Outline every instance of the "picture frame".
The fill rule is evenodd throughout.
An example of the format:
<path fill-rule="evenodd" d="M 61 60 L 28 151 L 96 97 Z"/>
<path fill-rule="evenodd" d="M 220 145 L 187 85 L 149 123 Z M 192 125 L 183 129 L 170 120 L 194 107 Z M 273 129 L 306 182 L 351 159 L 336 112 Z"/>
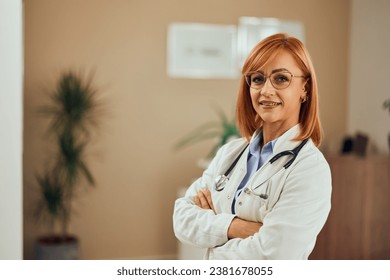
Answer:
<path fill-rule="evenodd" d="M 276 18 L 270 18 L 250 17 L 244 16 L 239 18 L 239 23 L 237 33 L 237 50 L 238 62 L 239 66 L 243 65 L 246 58 L 254 46 L 259 42 L 269 36 L 273 34 L 280 33 L 286 33 L 295 37 L 299 39 L 303 42 L 305 42 L 305 32 L 303 23 L 299 21 L 291 20 L 284 20 Z"/>
<path fill-rule="evenodd" d="M 233 25 L 222 25 L 194 23 L 173 23 L 168 26 L 167 47 L 167 72 L 169 77 L 180 78 L 196 78 L 203 79 L 222 78 L 233 79 L 239 77 L 239 69 L 237 63 L 237 27 Z"/>

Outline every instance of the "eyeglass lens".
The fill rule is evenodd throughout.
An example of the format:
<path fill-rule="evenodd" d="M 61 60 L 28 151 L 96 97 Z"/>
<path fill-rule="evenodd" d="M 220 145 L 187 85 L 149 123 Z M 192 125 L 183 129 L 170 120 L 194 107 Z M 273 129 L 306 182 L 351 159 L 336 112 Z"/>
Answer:
<path fill-rule="evenodd" d="M 290 85 L 292 78 L 292 74 L 287 72 L 275 72 L 269 76 L 269 78 L 274 88 L 278 89 L 282 89 L 286 88 Z M 267 77 L 263 74 L 259 72 L 255 72 L 246 76 L 246 81 L 249 86 L 254 89 L 261 89 L 264 85 L 266 82 Z"/>

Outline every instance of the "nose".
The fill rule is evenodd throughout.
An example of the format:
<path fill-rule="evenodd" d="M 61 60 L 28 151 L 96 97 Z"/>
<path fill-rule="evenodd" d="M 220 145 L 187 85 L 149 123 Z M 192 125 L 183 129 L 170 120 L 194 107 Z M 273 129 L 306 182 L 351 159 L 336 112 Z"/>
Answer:
<path fill-rule="evenodd" d="M 272 84 L 269 78 L 267 78 L 263 87 L 261 88 L 260 93 L 261 95 L 268 96 L 273 95 L 275 93 L 275 89 Z"/>

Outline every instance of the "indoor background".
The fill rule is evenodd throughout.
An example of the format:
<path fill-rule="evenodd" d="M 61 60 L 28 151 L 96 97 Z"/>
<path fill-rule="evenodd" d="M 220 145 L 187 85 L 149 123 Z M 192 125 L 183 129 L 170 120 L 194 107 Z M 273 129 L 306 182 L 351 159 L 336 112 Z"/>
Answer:
<path fill-rule="evenodd" d="M 221 106 L 227 115 L 233 117 L 239 79 L 202 79 L 172 78 L 167 75 L 167 30 L 169 23 L 180 22 L 237 25 L 241 16 L 270 17 L 303 22 L 305 30 L 305 42 L 314 62 L 319 83 L 320 111 L 325 137 L 321 150 L 328 156 L 339 153 L 345 136 L 361 131 L 370 136 L 368 153 L 388 155 L 387 134 L 390 130 L 388 113 L 382 109 L 382 104 L 389 94 L 383 83 L 389 63 L 390 40 L 388 35 L 390 2 L 383 0 L 306 0 L 284 1 L 250 0 L 157 0 L 153 1 L 131 0 L 24 0 L 24 78 L 23 101 L 24 105 L 23 156 L 23 247 L 25 260 L 34 258 L 33 247 L 36 238 L 48 230 L 43 226 L 37 225 L 32 216 L 32 209 L 37 195 L 35 173 L 44 166 L 49 148 L 45 136 L 47 124 L 35 111 L 47 101 L 47 91 L 54 87 L 59 75 L 63 70 L 74 69 L 85 73 L 94 72 L 94 84 L 101 94 L 105 110 L 99 135 L 95 137 L 88 160 L 97 184 L 96 188 L 88 188 L 77 200 L 70 230 L 81 239 L 81 259 L 174 259 L 177 255 L 178 245 L 172 229 L 172 210 L 179 190 L 201 174 L 202 170 L 197 164 L 198 160 L 206 156 L 214 143 L 207 141 L 179 150 L 174 150 L 174 146 L 181 138 L 200 125 L 211 120 L 219 120 L 213 105 Z"/>

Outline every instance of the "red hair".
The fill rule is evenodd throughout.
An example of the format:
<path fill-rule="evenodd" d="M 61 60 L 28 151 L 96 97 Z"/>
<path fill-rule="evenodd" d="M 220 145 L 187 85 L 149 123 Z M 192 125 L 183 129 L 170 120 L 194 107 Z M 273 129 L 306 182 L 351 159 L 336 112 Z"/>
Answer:
<path fill-rule="evenodd" d="M 306 102 L 302 103 L 299 115 L 299 121 L 301 130 L 299 135 L 293 140 L 300 141 L 310 137 L 316 146 L 320 145 L 322 138 L 322 131 L 319 118 L 318 97 L 317 81 L 312 61 L 308 52 L 301 41 L 294 37 L 284 34 L 276 34 L 266 38 L 257 44 L 253 49 L 246 60 L 242 69 L 242 74 L 238 96 L 236 110 L 236 114 L 237 124 L 241 134 L 244 137 L 249 141 L 255 131 L 263 126 L 263 121 L 253 108 L 250 93 L 250 89 L 245 80 L 245 74 L 249 72 L 261 69 L 266 63 L 272 59 L 282 50 L 286 51 L 291 54 L 299 66 L 307 80 L 305 87 L 306 93 L 308 98 Z"/>

